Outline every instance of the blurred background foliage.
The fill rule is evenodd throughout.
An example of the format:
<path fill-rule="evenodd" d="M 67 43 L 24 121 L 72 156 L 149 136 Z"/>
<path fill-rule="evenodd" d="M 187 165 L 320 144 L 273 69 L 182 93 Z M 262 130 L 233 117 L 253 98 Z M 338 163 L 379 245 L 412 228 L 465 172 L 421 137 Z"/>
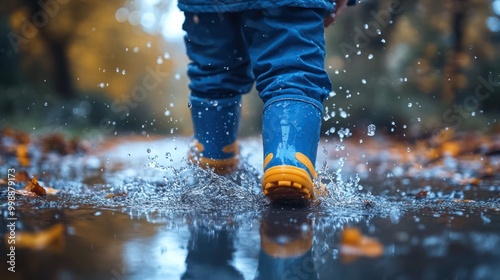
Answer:
<path fill-rule="evenodd" d="M 11 0 L 0 2 L 0 125 L 41 133 L 57 131 L 103 137 L 131 132 L 141 134 L 191 134 L 187 98 L 186 58 L 182 40 L 182 15 L 172 0 Z M 326 66 L 334 85 L 330 100 L 325 102 L 324 134 L 335 135 L 345 127 L 360 135 L 366 135 L 368 125 L 375 124 L 378 133 L 386 132 L 397 137 L 420 137 L 448 127 L 458 130 L 473 129 L 483 131 L 497 130 L 500 105 L 500 0 L 367 0 L 354 7 L 350 7 L 326 33 L 328 50 Z M 243 135 L 252 135 L 260 132 L 261 103 L 254 91 L 245 97 Z"/>

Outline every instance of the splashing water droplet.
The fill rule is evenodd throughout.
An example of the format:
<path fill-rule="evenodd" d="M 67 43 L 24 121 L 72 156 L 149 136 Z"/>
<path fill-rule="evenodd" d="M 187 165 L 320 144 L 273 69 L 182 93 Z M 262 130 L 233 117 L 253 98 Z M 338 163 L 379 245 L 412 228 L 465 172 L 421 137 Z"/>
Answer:
<path fill-rule="evenodd" d="M 151 149 L 149 147 L 147 150 L 147 153 L 151 153 Z"/>
<path fill-rule="evenodd" d="M 362 84 L 366 84 L 367 83 L 366 79 L 363 79 L 361 80 Z"/>
<path fill-rule="evenodd" d="M 412 107 L 413 104 L 410 102 L 408 104 L 409 109 L 411 107 Z"/>
<path fill-rule="evenodd" d="M 373 59 L 373 54 L 369 54 L 368 57 L 369 60 Z"/>
<path fill-rule="evenodd" d="M 374 124 L 370 124 L 367 129 L 368 129 L 367 135 L 370 136 L 374 136 L 376 131 L 376 126 Z"/>

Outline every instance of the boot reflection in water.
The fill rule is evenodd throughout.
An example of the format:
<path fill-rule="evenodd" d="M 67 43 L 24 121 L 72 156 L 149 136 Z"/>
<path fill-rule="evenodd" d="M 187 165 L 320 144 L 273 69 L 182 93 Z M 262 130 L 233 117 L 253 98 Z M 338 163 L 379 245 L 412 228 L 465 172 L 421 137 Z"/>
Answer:
<path fill-rule="evenodd" d="M 275 279 L 303 279 L 318 279 L 313 260 L 312 253 L 312 242 L 313 236 L 311 220 L 307 216 L 307 211 L 299 211 L 291 209 L 269 209 L 264 215 L 261 222 L 260 234 L 261 238 L 261 247 L 259 259 L 258 270 L 256 279 L 260 280 Z"/>
<path fill-rule="evenodd" d="M 315 197 L 315 164 L 320 135 L 323 110 L 322 102 L 329 96 L 332 87 L 330 79 L 324 68 L 326 51 L 325 42 L 325 27 L 332 23 L 337 16 L 331 16 L 332 12 L 338 13 L 347 5 L 347 0 L 308 0 L 302 1 L 286 0 L 276 1 L 266 0 L 252 1 L 230 0 L 221 1 L 197 0 L 179 0 L 178 5 L 185 15 L 184 23 L 186 52 L 191 61 L 188 66 L 190 96 L 189 103 L 194 130 L 193 142 L 187 159 L 203 168 L 208 168 L 219 174 L 227 174 L 238 168 L 239 159 L 239 145 L 237 140 L 240 116 L 241 96 L 251 90 L 254 84 L 264 105 L 262 132 L 264 157 L 262 192 L 273 202 L 288 204 L 303 204 Z"/>
<path fill-rule="evenodd" d="M 190 279 L 197 280 L 233 280 L 244 279 L 241 273 L 234 268 L 231 263 L 235 249 L 234 246 L 234 232 L 224 229 L 216 229 L 204 226 L 190 228 L 190 238 L 188 246 L 188 254 L 186 258 L 186 272 L 182 275 L 181 279 L 186 280 Z"/>

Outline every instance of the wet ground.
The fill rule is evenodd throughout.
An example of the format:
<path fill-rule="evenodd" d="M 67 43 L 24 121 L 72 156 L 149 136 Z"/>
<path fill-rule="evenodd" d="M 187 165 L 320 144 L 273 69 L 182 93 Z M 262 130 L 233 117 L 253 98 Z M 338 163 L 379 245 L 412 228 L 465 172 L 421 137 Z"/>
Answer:
<path fill-rule="evenodd" d="M 37 197 L 15 194 L 15 234 L 25 239 L 15 246 L 15 272 L 9 271 L 8 255 L 12 252 L 9 246 L 9 193 L 3 189 L 0 199 L 3 218 L 0 222 L 0 232 L 3 236 L 1 250 L 0 279 L 500 279 L 500 215 L 499 136 L 491 136 L 480 145 L 466 138 L 434 144 L 431 140 L 408 145 L 383 138 L 372 138 L 368 141 L 322 142 L 318 158 L 322 183 L 327 186 L 328 194 L 305 208 L 271 206 L 260 191 L 262 149 L 259 138 L 249 138 L 242 141 L 242 165 L 235 174 L 223 177 L 187 164 L 185 160 L 188 138 L 144 139 L 113 141 L 90 151 L 63 156 L 57 153 L 38 153 L 32 150 L 30 167 L 21 167 L 15 156 L 2 156 L 1 177 L 7 178 L 8 169 L 24 170 L 31 176 L 36 176 L 41 186 L 50 187 L 60 192 Z M 353 237 L 347 234 L 347 229 L 354 229 L 361 235 Z M 16 182 L 15 189 L 22 189 L 25 183 Z"/>

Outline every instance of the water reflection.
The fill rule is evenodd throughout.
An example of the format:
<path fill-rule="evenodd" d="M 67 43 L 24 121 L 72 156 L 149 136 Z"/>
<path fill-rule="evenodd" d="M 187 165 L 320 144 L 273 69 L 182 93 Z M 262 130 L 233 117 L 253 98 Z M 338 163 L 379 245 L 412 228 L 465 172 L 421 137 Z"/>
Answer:
<path fill-rule="evenodd" d="M 309 216 L 309 212 L 302 209 L 284 208 L 271 208 L 264 210 L 259 222 L 260 245 L 257 268 L 249 275 L 245 275 L 234 266 L 240 262 L 235 259 L 235 252 L 240 249 L 235 247 L 237 235 L 240 230 L 239 226 L 235 224 L 217 225 L 205 225 L 206 219 L 198 220 L 200 216 L 194 216 L 187 219 L 190 235 L 186 260 L 186 271 L 182 274 L 181 279 L 263 279 L 318 279 L 312 254 L 313 236 L 313 229 L 312 222 Z M 256 248 L 255 244 L 249 244 Z"/>
<path fill-rule="evenodd" d="M 235 244 L 234 239 L 236 235 L 236 228 L 226 227 L 218 228 L 205 225 L 195 226 L 195 222 L 188 219 L 190 236 L 188 244 L 188 253 L 186 259 L 186 270 L 180 279 L 204 279 L 208 280 L 212 279 L 216 280 L 233 279 L 244 279 L 243 275 L 232 265 L 233 255 L 235 251 Z"/>
<path fill-rule="evenodd" d="M 260 235 L 260 249 L 258 269 L 256 279 L 318 279 L 312 255 L 313 231 L 312 223 L 307 211 L 298 211 L 294 209 L 278 208 L 271 208 L 265 212 L 261 220 Z"/>

